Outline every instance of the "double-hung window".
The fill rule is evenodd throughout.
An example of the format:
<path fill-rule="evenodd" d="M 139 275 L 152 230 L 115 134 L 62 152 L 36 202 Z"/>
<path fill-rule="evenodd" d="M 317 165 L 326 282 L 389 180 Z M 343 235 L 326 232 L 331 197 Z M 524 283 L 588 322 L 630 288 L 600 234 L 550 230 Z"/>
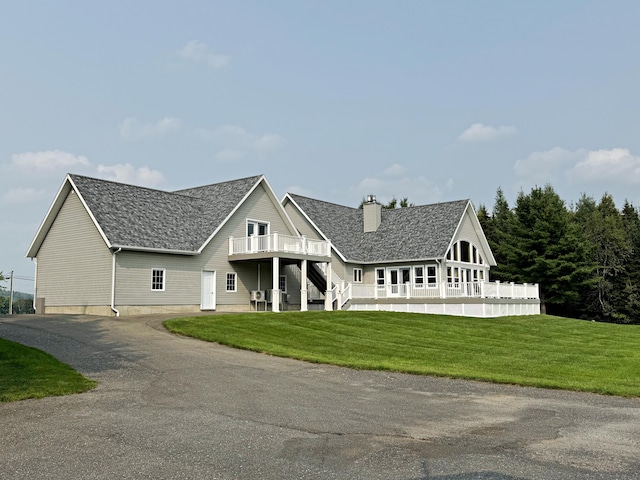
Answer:
<path fill-rule="evenodd" d="M 428 266 L 427 269 L 427 283 L 429 287 L 436 287 L 437 283 L 436 268 L 435 266 Z"/>
<path fill-rule="evenodd" d="M 376 269 L 376 284 L 378 289 L 384 288 L 385 286 L 385 271 L 383 268 L 380 268 Z"/>
<path fill-rule="evenodd" d="M 166 270 L 159 268 L 153 268 L 151 276 L 151 291 L 165 291 L 165 274 Z"/>
<path fill-rule="evenodd" d="M 414 280 L 415 288 L 424 288 L 424 267 L 422 266 L 417 266 L 415 267 L 414 268 Z"/>
<path fill-rule="evenodd" d="M 280 275 L 279 278 L 279 290 L 283 293 L 287 293 L 287 276 L 285 275 Z"/>
<path fill-rule="evenodd" d="M 363 271 L 362 268 L 354 268 L 353 271 L 353 282 L 356 283 L 362 283 L 362 275 Z"/>
<path fill-rule="evenodd" d="M 229 292 L 236 292 L 237 290 L 237 274 L 235 273 L 227 273 L 226 276 L 226 291 Z"/>

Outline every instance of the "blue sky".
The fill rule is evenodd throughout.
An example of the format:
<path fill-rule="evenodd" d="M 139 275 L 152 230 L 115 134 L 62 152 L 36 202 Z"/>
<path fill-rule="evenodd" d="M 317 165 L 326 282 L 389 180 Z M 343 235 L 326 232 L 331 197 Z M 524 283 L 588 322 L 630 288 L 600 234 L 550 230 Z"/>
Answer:
<path fill-rule="evenodd" d="M 33 265 L 23 257 L 67 172 L 76 173 L 168 190 L 190 187 L 264 173 L 280 198 L 289 191 L 355 207 L 370 192 L 383 201 L 406 196 L 417 204 L 466 198 L 491 207 L 499 186 L 512 204 L 519 191 L 550 183 L 569 204 L 584 192 L 597 198 L 609 191 L 620 207 L 626 198 L 640 207 L 640 29 L 640 2 L 634 1 L 326 1 L 108 1 L 3 1 L 0 29 L 0 158 L 2 217 L 0 221 L 0 270 L 33 277 Z M 17 282 L 17 289 L 31 291 L 31 282 Z"/>

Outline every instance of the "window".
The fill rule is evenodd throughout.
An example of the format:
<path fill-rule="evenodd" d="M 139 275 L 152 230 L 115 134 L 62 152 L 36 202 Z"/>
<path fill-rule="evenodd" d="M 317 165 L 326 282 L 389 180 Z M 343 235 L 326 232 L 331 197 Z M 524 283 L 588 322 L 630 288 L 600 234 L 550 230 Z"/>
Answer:
<path fill-rule="evenodd" d="M 356 283 L 362 283 L 362 274 L 363 272 L 361 268 L 354 268 L 353 271 L 353 281 Z"/>
<path fill-rule="evenodd" d="M 381 269 L 376 269 L 376 285 L 380 288 L 384 288 L 385 282 L 385 270 L 380 268 Z"/>
<path fill-rule="evenodd" d="M 268 234 L 269 224 L 265 222 L 254 221 L 249 219 L 247 222 L 247 236 L 263 236 Z"/>
<path fill-rule="evenodd" d="M 227 273 L 226 276 L 226 291 L 229 292 L 236 292 L 237 290 L 236 273 Z"/>
<path fill-rule="evenodd" d="M 483 265 L 484 261 L 481 253 L 476 246 L 465 240 L 461 240 L 453 245 L 447 253 L 446 259 L 451 261 L 478 264 Z"/>
<path fill-rule="evenodd" d="M 436 287 L 437 281 L 436 271 L 437 271 L 435 266 L 428 266 L 427 269 L 427 283 L 429 287 Z"/>
<path fill-rule="evenodd" d="M 151 287 L 152 291 L 165 291 L 165 269 L 154 268 L 153 270 L 152 268 Z"/>
<path fill-rule="evenodd" d="M 415 268 L 414 266 L 414 279 L 415 287 L 418 288 L 424 288 L 424 267 L 420 266 L 416 266 Z"/>
<path fill-rule="evenodd" d="M 281 292 L 286 293 L 287 293 L 287 276 L 285 275 L 280 275 L 279 278 L 279 288 Z"/>
<path fill-rule="evenodd" d="M 471 247 L 469 242 L 465 241 L 461 241 L 460 244 L 461 261 L 467 263 L 471 263 L 472 261 L 471 257 L 470 256 L 470 251 Z"/>

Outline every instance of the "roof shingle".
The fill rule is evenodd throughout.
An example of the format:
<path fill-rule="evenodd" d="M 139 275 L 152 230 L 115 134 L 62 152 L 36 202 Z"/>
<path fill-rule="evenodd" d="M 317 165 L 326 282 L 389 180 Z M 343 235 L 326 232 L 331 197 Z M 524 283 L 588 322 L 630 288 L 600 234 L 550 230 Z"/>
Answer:
<path fill-rule="evenodd" d="M 470 200 L 463 200 L 395 209 L 383 209 L 381 213 L 381 223 L 376 232 L 364 233 L 363 222 L 363 210 L 339 205 L 293 194 L 288 194 L 348 261 L 367 263 L 443 258 Z"/>
<path fill-rule="evenodd" d="M 69 175 L 100 227 L 111 244 L 116 246 L 193 252 L 197 251 L 235 208 L 262 176 L 257 176 L 195 188 L 172 192 L 168 192 L 77 175 Z"/>

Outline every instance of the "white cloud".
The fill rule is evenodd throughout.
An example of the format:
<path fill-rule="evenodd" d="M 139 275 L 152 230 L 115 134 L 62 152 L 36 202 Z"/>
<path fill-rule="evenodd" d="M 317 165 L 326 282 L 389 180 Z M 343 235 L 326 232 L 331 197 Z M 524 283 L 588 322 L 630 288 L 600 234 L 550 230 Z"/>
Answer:
<path fill-rule="evenodd" d="M 565 172 L 567 168 L 576 163 L 588 153 L 584 150 L 578 150 L 573 152 L 559 147 L 555 147 L 549 150 L 540 152 L 534 152 L 525 159 L 518 160 L 513 167 L 517 176 L 532 183 L 539 184 L 553 183 L 559 175 Z"/>
<path fill-rule="evenodd" d="M 165 117 L 154 123 L 145 123 L 134 117 L 128 117 L 120 124 L 120 136 L 126 141 L 131 141 L 138 140 L 161 137 L 178 129 L 181 123 L 179 119 L 170 117 Z"/>
<path fill-rule="evenodd" d="M 181 58 L 197 63 L 204 64 L 213 69 L 219 69 L 227 66 L 231 59 L 231 57 L 227 55 L 217 53 L 205 44 L 196 40 L 192 40 L 185 44 L 179 52 Z"/>
<path fill-rule="evenodd" d="M 12 188 L 5 192 L 2 197 L 3 203 L 12 204 L 25 204 L 37 202 L 45 198 L 46 192 L 41 189 L 36 189 L 28 187 L 15 187 L 17 188 Z"/>
<path fill-rule="evenodd" d="M 85 157 L 58 150 L 48 150 L 50 151 L 30 152 L 21 153 L 12 155 L 11 160 L 11 166 L 16 168 L 25 173 L 34 174 L 49 174 L 56 170 L 67 170 L 72 167 L 81 167 L 90 165 L 89 160 Z"/>
<path fill-rule="evenodd" d="M 98 175 L 102 178 L 119 182 L 140 185 L 150 187 L 157 186 L 165 181 L 163 174 L 159 171 L 144 167 L 137 168 L 132 165 L 128 164 L 119 164 L 111 166 L 98 165 L 97 170 Z"/>
<path fill-rule="evenodd" d="M 498 139 L 516 134 L 518 130 L 513 126 L 502 126 L 496 127 L 483 125 L 482 123 L 476 123 L 472 125 L 458 136 L 458 141 L 463 142 L 484 142 L 493 141 Z"/>
<path fill-rule="evenodd" d="M 597 183 L 608 182 L 627 185 L 640 185 L 640 156 L 632 155 L 628 149 L 622 148 L 614 148 L 608 150 L 604 149 L 586 152 L 582 157 L 567 173 L 570 180 L 579 183 Z"/>
<path fill-rule="evenodd" d="M 574 197 L 581 192 L 610 192 L 619 197 L 637 198 L 637 192 L 640 185 L 640 156 L 632 154 L 629 149 L 619 148 L 592 150 L 580 149 L 572 151 L 559 147 L 555 147 L 549 150 L 540 152 L 534 152 L 525 159 L 518 160 L 514 165 L 514 171 L 518 179 L 514 187 L 514 192 L 531 187 L 535 185 L 539 186 L 549 183 L 559 191 L 570 191 Z"/>

